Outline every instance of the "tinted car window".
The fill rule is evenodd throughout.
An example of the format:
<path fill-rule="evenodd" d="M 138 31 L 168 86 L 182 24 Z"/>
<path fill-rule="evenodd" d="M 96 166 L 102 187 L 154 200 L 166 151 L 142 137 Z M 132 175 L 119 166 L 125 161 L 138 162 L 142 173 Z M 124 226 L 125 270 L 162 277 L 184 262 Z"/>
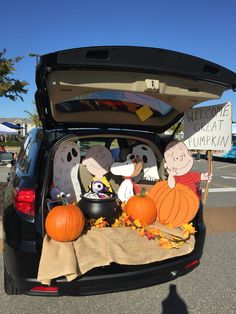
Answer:
<path fill-rule="evenodd" d="M 91 139 L 92 140 L 88 139 L 89 140 L 81 140 L 77 141 L 77 145 L 79 146 L 80 150 L 81 157 L 83 158 L 88 150 L 90 148 L 96 145 L 100 145 L 105 146 L 105 140 L 101 140 L 93 139 L 95 140 Z"/>
<path fill-rule="evenodd" d="M 94 111 L 114 111 L 134 113 L 143 106 L 148 104 L 152 111 L 152 116 L 155 117 L 167 114 L 172 108 L 171 106 L 164 102 L 148 95 L 144 95 L 140 93 L 130 92 L 102 91 L 98 92 L 87 94 L 81 96 L 77 96 L 62 102 L 56 104 L 56 109 L 60 112 L 71 113 L 71 112 Z"/>
<path fill-rule="evenodd" d="M 32 138 L 30 134 L 28 134 L 25 140 L 23 145 L 22 145 L 20 150 L 18 159 L 18 163 L 22 171 L 25 173 L 28 171 L 29 166 L 30 162 L 29 157 L 29 151 L 30 145 Z"/>
<path fill-rule="evenodd" d="M 38 152 L 40 147 L 39 143 L 42 139 L 43 134 L 42 132 L 38 130 L 37 132 L 32 132 L 28 133 L 22 146 L 19 153 L 18 162 L 19 167 L 23 173 L 28 173 L 31 165 L 33 163 L 36 161 Z"/>

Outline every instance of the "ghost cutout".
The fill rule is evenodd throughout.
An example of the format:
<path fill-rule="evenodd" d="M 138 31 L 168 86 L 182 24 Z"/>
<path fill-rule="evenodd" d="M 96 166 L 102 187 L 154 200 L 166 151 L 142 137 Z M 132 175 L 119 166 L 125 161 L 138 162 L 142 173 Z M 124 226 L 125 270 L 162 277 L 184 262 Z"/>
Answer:
<path fill-rule="evenodd" d="M 135 177 L 135 182 L 139 182 L 142 178 L 148 181 L 155 181 L 159 180 L 158 168 L 157 166 L 156 157 L 152 149 L 147 145 L 143 144 L 140 144 L 132 148 L 132 153 L 137 156 L 142 160 L 143 170 L 141 174 L 136 178 Z"/>
<path fill-rule="evenodd" d="M 78 146 L 73 141 L 69 141 L 60 145 L 56 152 L 54 157 L 53 172 L 53 184 L 61 191 L 65 194 L 70 194 L 67 199 L 68 203 L 76 202 L 80 201 L 81 189 L 78 179 L 78 173 L 80 162 L 80 151 Z"/>
<path fill-rule="evenodd" d="M 118 190 L 118 197 L 122 202 L 126 202 L 129 198 L 133 196 L 135 190 L 135 194 L 137 194 L 140 192 L 138 187 L 133 180 L 133 177 L 135 177 L 139 175 L 142 170 L 142 163 L 141 161 L 136 155 L 132 154 L 128 154 L 127 159 L 126 161 L 122 162 L 114 162 L 111 167 L 111 173 L 115 175 L 119 175 L 124 177 L 124 179 L 121 184 Z"/>

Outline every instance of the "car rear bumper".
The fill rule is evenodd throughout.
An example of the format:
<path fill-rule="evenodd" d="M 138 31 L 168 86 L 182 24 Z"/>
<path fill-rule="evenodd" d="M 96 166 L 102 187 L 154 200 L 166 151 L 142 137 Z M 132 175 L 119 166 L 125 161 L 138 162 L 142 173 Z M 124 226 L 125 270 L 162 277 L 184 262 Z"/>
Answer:
<path fill-rule="evenodd" d="M 20 293 L 37 296 L 43 296 L 82 295 L 90 295 L 108 293 L 137 289 L 159 284 L 169 281 L 171 281 L 190 272 L 199 265 L 201 254 L 191 254 L 190 256 L 182 258 L 178 261 L 171 261 L 162 265 L 160 264 L 146 266 L 145 269 L 127 271 L 123 273 L 115 274 L 106 274 L 106 270 L 103 269 L 103 274 L 93 275 L 87 274 L 84 276 L 77 278 L 71 282 L 67 282 L 65 276 L 51 281 L 51 287 L 56 288 L 54 291 L 44 289 L 48 287 L 42 285 L 34 278 L 14 277 L 14 283 Z M 112 268 L 123 267 L 120 265 L 111 265 L 109 272 L 110 272 Z"/>
<path fill-rule="evenodd" d="M 200 256 L 192 256 L 180 261 L 180 264 L 173 262 L 168 265 L 160 265 L 146 266 L 146 269 L 132 271 L 123 273 L 98 276 L 86 276 L 69 283 L 64 278 L 53 281 L 53 285 L 58 287 L 58 295 L 88 295 L 108 293 L 138 289 L 159 284 L 176 279 L 178 277 L 187 274 L 199 265 L 200 260 Z M 192 268 L 187 266 L 193 263 Z M 31 291 L 26 294 L 32 294 Z"/>
<path fill-rule="evenodd" d="M 50 296 L 69 295 L 89 295 L 107 293 L 137 289 L 159 284 L 165 282 L 173 280 L 178 277 L 186 274 L 191 271 L 199 265 L 203 249 L 205 237 L 205 227 L 203 224 L 201 232 L 196 242 L 195 248 L 193 252 L 185 256 L 174 258 L 161 262 L 145 265 L 131 266 L 112 264 L 108 266 L 96 268 L 68 283 L 66 277 L 61 277 L 51 281 L 51 286 L 56 289 L 50 290 L 45 289 L 46 286 L 41 285 L 37 280 L 37 275 L 40 258 L 40 254 L 33 252 L 23 252 L 12 248 L 6 243 L 4 243 L 4 263 L 9 276 L 20 293 L 31 295 L 46 295 Z"/>

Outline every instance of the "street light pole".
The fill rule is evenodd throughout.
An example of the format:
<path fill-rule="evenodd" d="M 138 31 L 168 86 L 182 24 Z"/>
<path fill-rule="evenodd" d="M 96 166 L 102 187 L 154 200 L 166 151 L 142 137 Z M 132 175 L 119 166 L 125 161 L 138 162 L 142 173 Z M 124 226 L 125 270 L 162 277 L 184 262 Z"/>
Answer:
<path fill-rule="evenodd" d="M 39 59 L 40 55 L 38 54 L 33 53 L 29 53 L 30 58 L 31 57 L 35 57 L 36 59 L 36 65 L 40 64 L 39 63 Z"/>

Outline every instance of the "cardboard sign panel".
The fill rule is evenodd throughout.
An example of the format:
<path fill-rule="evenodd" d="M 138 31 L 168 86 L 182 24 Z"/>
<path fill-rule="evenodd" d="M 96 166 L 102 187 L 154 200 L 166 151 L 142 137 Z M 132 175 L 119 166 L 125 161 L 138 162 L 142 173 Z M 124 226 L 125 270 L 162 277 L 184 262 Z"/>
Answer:
<path fill-rule="evenodd" d="M 184 118 L 184 133 L 185 143 L 188 149 L 199 150 L 231 150 L 232 124 L 232 106 L 231 101 L 227 103 L 218 105 L 195 108 L 190 110 L 185 113 Z"/>

